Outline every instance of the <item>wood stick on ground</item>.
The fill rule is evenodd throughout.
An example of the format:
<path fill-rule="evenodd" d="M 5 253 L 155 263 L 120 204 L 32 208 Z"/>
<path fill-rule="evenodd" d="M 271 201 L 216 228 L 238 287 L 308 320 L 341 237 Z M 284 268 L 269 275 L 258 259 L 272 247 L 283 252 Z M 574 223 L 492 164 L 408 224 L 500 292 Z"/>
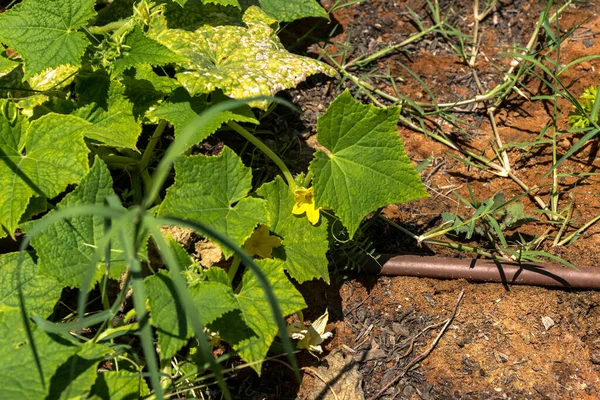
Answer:
<path fill-rule="evenodd" d="M 460 304 L 464 295 L 464 290 L 462 290 L 459 295 L 455 306 L 451 315 L 446 321 L 444 325 L 435 339 L 427 350 L 409 362 L 400 373 L 399 375 L 394 378 L 389 382 L 380 390 L 373 396 L 368 400 L 373 400 L 377 399 L 394 384 L 405 376 L 405 375 L 413 366 L 422 361 L 431 353 L 455 317 L 458 310 Z"/>

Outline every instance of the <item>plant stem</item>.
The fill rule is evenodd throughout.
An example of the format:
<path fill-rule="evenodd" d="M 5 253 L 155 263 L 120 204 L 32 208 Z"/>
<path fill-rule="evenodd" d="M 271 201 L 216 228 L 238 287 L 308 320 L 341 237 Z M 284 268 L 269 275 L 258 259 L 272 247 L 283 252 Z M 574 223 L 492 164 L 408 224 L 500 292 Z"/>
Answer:
<path fill-rule="evenodd" d="M 257 147 L 260 150 L 268 157 L 279 167 L 288 183 L 288 185 L 292 191 L 296 191 L 296 185 L 292 175 L 288 168 L 278 155 L 276 154 L 261 141 L 252 134 L 247 130 L 235 122 L 231 121 L 227 123 L 227 125 Z"/>
<path fill-rule="evenodd" d="M 235 254 L 233 261 L 231 265 L 227 270 L 228 276 L 231 282 L 233 282 L 233 281 L 241 263 L 241 258 L 236 255 Z"/>
<path fill-rule="evenodd" d="M 95 35 L 99 35 L 119 30 L 126 25 L 130 23 L 130 19 L 124 19 L 115 21 L 103 26 L 93 26 L 86 28 L 90 33 Z"/>
<path fill-rule="evenodd" d="M 152 179 L 147 169 L 141 172 L 141 178 L 143 182 L 146 194 L 148 192 L 149 192 L 152 186 Z M 160 194 L 157 194 L 154 204 L 158 205 L 162 202 L 162 198 L 161 198 Z"/>
<path fill-rule="evenodd" d="M 150 159 L 158 141 L 160 137 L 164 131 L 167 125 L 168 124 L 166 120 L 160 120 L 160 121 L 154 132 L 149 140 L 147 147 L 145 149 L 141 159 L 139 162 L 138 167 L 139 171 L 142 172 L 147 169 Z"/>
<path fill-rule="evenodd" d="M 440 240 L 432 239 L 424 239 L 419 243 L 423 243 L 431 245 L 436 245 L 456 250 L 463 251 L 467 251 L 475 253 L 479 255 L 493 259 L 506 260 L 511 260 L 505 257 L 498 256 L 486 251 L 476 247 L 464 244 L 444 241 Z M 383 221 L 387 222 L 387 223 L 418 241 L 420 237 L 402 227 L 391 220 L 379 214 L 378 218 Z"/>
<path fill-rule="evenodd" d="M 347 69 L 355 65 L 358 67 L 362 67 L 377 59 L 386 55 L 389 53 L 407 45 L 415 41 L 428 34 L 436 29 L 440 27 L 440 25 L 436 24 L 416 34 L 401 42 L 381 50 L 371 55 L 364 58 L 359 57 L 351 61 L 343 67 Z"/>
<path fill-rule="evenodd" d="M 100 156 L 103 161 L 109 166 L 112 166 L 117 164 L 120 165 L 132 165 L 138 163 L 138 160 L 135 159 L 131 157 L 119 155 L 111 154 L 109 155 Z"/>
<path fill-rule="evenodd" d="M 557 246 L 562 246 L 568 243 L 586 230 L 598 221 L 600 220 L 600 214 L 589 221 L 570 235 L 558 243 Z"/>
<path fill-rule="evenodd" d="M 305 188 L 309 186 L 311 183 L 313 176 L 313 174 L 310 168 L 307 174 L 304 179 L 303 184 L 303 185 Z"/>

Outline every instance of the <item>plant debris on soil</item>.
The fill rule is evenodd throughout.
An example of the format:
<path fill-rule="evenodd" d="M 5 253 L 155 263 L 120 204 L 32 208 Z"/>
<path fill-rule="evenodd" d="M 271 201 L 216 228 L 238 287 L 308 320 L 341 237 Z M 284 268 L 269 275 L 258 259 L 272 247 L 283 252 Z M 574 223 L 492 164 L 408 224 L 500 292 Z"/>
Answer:
<path fill-rule="evenodd" d="M 267 361 L 261 379 L 242 374 L 233 379 L 246 389 L 237 393 L 243 398 L 358 399 L 600 399 L 600 293 L 497 284 L 398 277 L 379 277 L 359 274 L 330 285 L 312 282 L 300 286 L 309 306 L 305 315 L 310 321 L 329 309 L 330 326 L 335 335 L 319 358 L 300 353 L 303 380 L 299 386 L 280 360 Z M 385 208 L 381 214 L 417 235 L 440 224 L 443 211 L 460 215 L 464 208 L 454 194 L 469 198 L 469 190 L 481 201 L 502 192 L 508 200 L 518 195 L 526 213 L 531 214 L 540 207 L 513 181 L 468 166 L 450 156 L 459 154 L 421 133 L 399 125 L 406 152 L 416 165 L 431 156 L 433 161 L 420 172 L 431 196 L 427 199 Z M 380 90 L 393 96 L 394 88 L 379 76 L 396 75 L 396 90 L 416 101 L 453 102 L 477 96 L 478 88 L 469 69 L 439 35 L 429 35 L 377 60 L 355 73 Z M 417 32 L 407 7 L 426 19 L 426 2 L 417 0 L 397 1 L 372 0 L 334 11 L 332 23 L 319 30 L 325 36 L 339 23 L 329 44 L 288 39 L 291 44 L 327 59 L 323 52 L 333 53 L 347 47 L 349 60 L 401 42 Z M 483 86 L 489 90 L 501 82 L 496 66 L 510 66 L 511 58 L 503 56 L 515 44 L 525 46 L 546 3 L 523 0 L 499 1 L 488 17 L 481 21 L 479 53 L 476 67 Z M 315 77 L 284 94 L 305 112 L 300 116 L 274 113 L 272 125 L 299 138 L 289 155 L 303 169 L 303 141 L 315 148 L 316 119 L 346 86 L 366 102 L 370 100 L 348 81 L 340 85 L 322 77 Z M 516 92 L 507 99 L 495 116 L 503 143 L 534 142 L 554 112 L 542 101 L 530 101 L 533 96 L 550 94 L 538 80 L 525 81 L 528 99 Z M 581 57 L 600 54 L 600 18 L 593 3 L 578 3 L 567 6 L 558 21 L 562 34 L 574 30 L 561 46 L 561 63 L 566 64 Z M 484 108 L 476 102 L 457 111 L 467 123 L 465 130 L 438 120 L 444 132 L 463 146 L 493 159 L 491 125 Z M 572 202 L 576 228 L 600 214 L 599 182 L 593 175 L 584 179 L 571 176 L 560 177 L 561 209 Z M 539 147 L 526 151 L 512 148 L 507 151 L 515 174 L 541 197 L 548 199 L 552 177 L 542 178 L 552 163 L 551 147 Z M 367 229 L 378 253 L 419 254 L 461 257 L 473 256 L 442 247 L 418 246 L 413 239 L 381 221 L 376 221 Z M 600 227 L 593 225 L 570 246 L 553 246 L 550 240 L 540 248 L 577 266 L 595 266 L 600 256 Z M 577 96 L 587 87 L 599 85 L 600 60 L 591 59 L 561 73 L 561 82 Z M 448 23 L 469 34 L 473 24 L 473 2 L 460 0 L 455 2 L 441 1 L 439 6 L 448 13 Z M 597 172 L 597 142 L 591 141 L 560 167 L 565 172 Z M 540 237 L 547 228 L 547 223 L 524 224 L 509 240 Z M 566 130 L 572 105 L 561 98 L 557 125 Z M 558 140 L 559 157 L 581 138 L 574 134 Z M 443 333 L 443 324 L 453 314 L 460 292 L 465 291 L 454 318 Z M 290 26 L 287 30 L 302 32 L 306 25 Z M 334 3 L 329 0 L 321 2 L 327 9 Z M 426 357 L 411 365 L 430 349 Z M 408 67 L 422 82 L 406 71 Z M 430 348 L 441 332 L 441 339 Z"/>

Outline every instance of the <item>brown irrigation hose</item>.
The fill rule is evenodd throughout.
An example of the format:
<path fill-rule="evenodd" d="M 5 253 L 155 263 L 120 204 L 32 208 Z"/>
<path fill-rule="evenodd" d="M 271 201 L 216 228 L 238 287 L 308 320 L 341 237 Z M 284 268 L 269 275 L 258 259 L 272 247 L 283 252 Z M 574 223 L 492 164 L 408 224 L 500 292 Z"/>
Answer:
<path fill-rule="evenodd" d="M 600 289 L 600 269 L 589 267 L 580 267 L 576 269 L 558 264 L 544 263 L 515 262 L 478 259 L 461 259 L 411 255 L 393 256 L 380 256 L 376 265 L 370 265 L 369 269 L 376 273 L 383 275 L 424 277 L 440 279 L 464 279 L 479 282 L 494 282 L 506 284 L 514 284 L 557 287 L 579 289 Z"/>

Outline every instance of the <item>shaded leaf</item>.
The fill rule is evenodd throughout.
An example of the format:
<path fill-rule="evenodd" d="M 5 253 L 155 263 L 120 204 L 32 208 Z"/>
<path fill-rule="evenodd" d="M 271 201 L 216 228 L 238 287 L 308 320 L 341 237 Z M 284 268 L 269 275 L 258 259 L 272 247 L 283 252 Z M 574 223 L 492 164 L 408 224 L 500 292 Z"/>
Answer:
<path fill-rule="evenodd" d="M 243 275 L 241 291 L 235 296 L 242 314 L 234 313 L 225 314 L 212 328 L 218 330 L 222 337 L 231 344 L 245 362 L 260 361 L 264 359 L 278 331 L 278 327 L 267 298 L 258 280 L 251 271 L 247 270 Z M 306 307 L 303 297 L 285 275 L 281 261 L 267 259 L 256 261 L 265 275 L 277 299 L 283 315 L 290 315 Z M 252 364 L 253 369 L 260 373 L 262 363 Z M 240 315 L 248 328 L 244 331 Z M 235 330 L 230 328 L 235 326 Z"/>
<path fill-rule="evenodd" d="M 141 125 L 135 118 L 133 114 L 133 105 L 125 96 L 126 88 L 120 81 L 113 81 L 110 86 L 108 94 L 107 106 L 106 110 L 94 103 L 76 110 L 73 114 L 92 123 L 84 130 L 84 135 L 88 138 L 108 146 L 123 148 L 136 149 L 137 140 L 142 130 Z"/>
<path fill-rule="evenodd" d="M 44 399 L 48 394 L 50 380 L 59 366 L 77 352 L 80 348 L 63 340 L 47 334 L 35 326 L 31 326 L 33 339 L 35 343 L 36 353 L 39 358 L 39 369 L 23 324 L 23 319 L 18 308 L 8 308 L 0 305 L 0 356 L 9 368 L 0 368 L 0 399 Z"/>
<path fill-rule="evenodd" d="M 25 307 L 30 315 L 38 315 L 45 318 L 52 314 L 55 305 L 59 299 L 62 291 L 62 287 L 54 278 L 38 275 L 38 266 L 30 253 L 24 252 L 22 256 L 22 263 L 18 269 L 19 252 L 0 255 L 0 306 L 20 307 L 18 291 L 20 285 L 25 301 Z"/>
<path fill-rule="evenodd" d="M 39 273 L 57 279 L 62 285 L 79 288 L 96 250 L 98 241 L 104 236 L 104 218 L 99 216 L 85 215 L 65 219 L 55 223 L 43 230 L 32 239 L 31 243 L 39 257 Z M 111 175 L 103 161 L 96 157 L 93 167 L 75 190 L 67 195 L 56 207 L 57 210 L 78 205 L 103 205 L 106 197 L 114 194 Z M 109 276 L 114 279 L 118 279 L 125 270 L 126 264 L 120 240 L 117 235 L 111 243 L 111 267 Z M 103 256 L 96 267 L 96 279 L 99 279 L 104 270 Z M 53 211 L 43 217 L 42 221 L 53 213 Z M 35 224 L 25 225 L 26 230 Z"/>
<path fill-rule="evenodd" d="M 137 25 L 130 34 L 125 39 L 124 45 L 126 49 L 125 54 L 122 58 L 118 59 L 112 64 L 113 72 L 114 77 L 128 68 L 141 64 L 147 64 L 155 66 L 179 62 L 184 59 L 177 55 L 161 44 L 145 36 L 143 30 Z"/>
<path fill-rule="evenodd" d="M 204 3 L 200 0 L 187 0 L 183 7 L 176 4 L 168 4 L 164 15 L 167 21 L 167 24 L 170 29 L 181 29 L 193 31 L 205 25 L 217 26 L 222 25 L 237 25 L 242 26 L 242 12 L 239 8 L 230 6 L 225 6 L 208 3 Z"/>
<path fill-rule="evenodd" d="M 145 381 L 140 374 L 133 372 L 124 370 L 116 372 L 107 372 L 99 373 L 95 384 L 92 389 L 92 393 L 104 400 L 132 400 L 142 398 L 150 393 L 150 391 Z"/>
<path fill-rule="evenodd" d="M 97 377 L 97 366 L 104 356 L 113 351 L 108 347 L 90 342 L 82 346 L 80 351 L 75 355 L 71 356 L 65 363 L 60 366 L 50 381 L 50 391 L 45 400 L 86 398 Z"/>
<path fill-rule="evenodd" d="M 160 272 L 144 280 L 151 311 L 151 322 L 157 329 L 161 360 L 165 361 L 173 357 L 178 350 L 184 346 L 193 335 L 191 324 L 187 319 L 171 278 L 164 272 Z M 191 296 L 198 311 L 200 320 L 203 325 L 207 325 L 225 313 L 234 310 L 237 305 L 233 296 L 233 291 L 230 285 L 217 282 L 201 281 L 189 289 Z"/>
<path fill-rule="evenodd" d="M 151 111 L 150 115 L 156 118 L 168 120 L 174 126 L 176 137 L 181 134 L 181 131 L 200 114 L 211 106 L 218 103 L 207 101 L 206 96 L 194 97 L 190 97 L 183 89 L 184 94 L 178 93 L 172 101 L 166 102 Z M 199 126 L 194 137 L 190 139 L 189 145 L 196 144 L 200 142 L 215 132 L 225 123 L 232 121 L 258 124 L 249 107 L 243 106 L 236 109 L 219 113 L 216 117 L 211 119 L 208 123 Z"/>
<path fill-rule="evenodd" d="M 27 129 L 27 121 L 19 115 L 13 123 L 0 114 L 0 185 L 3 189 L 0 193 L 0 225 L 12 234 L 26 209 L 30 198 L 34 195 L 46 198 L 52 198 L 64 191 L 69 184 L 78 183 L 88 170 L 88 149 L 83 140 L 83 130 L 88 127 L 89 123 L 77 117 L 55 114 L 49 114 L 32 122 Z"/>

